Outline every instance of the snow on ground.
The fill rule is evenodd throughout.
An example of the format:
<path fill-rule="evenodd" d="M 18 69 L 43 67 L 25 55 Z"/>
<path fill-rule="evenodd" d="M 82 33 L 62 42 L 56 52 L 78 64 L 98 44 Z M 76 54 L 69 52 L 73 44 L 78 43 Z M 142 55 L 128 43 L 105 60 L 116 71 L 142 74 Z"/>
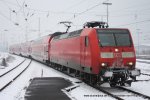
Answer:
<path fill-rule="evenodd" d="M 2 58 L 5 58 L 7 65 L 8 66 L 1 66 L 0 64 L 0 75 L 1 75 L 11 69 L 15 67 L 19 64 L 24 60 L 26 59 L 24 58 L 19 56 L 13 55 L 11 55 L 7 53 L 0 53 L 1 56 L 0 57 L 1 60 L 0 61 L 2 61 Z"/>
<path fill-rule="evenodd" d="M 35 61 L 33 61 L 30 66 L 24 73 L 24 74 L 20 76 L 17 80 L 12 83 L 11 86 L 10 86 L 0 93 L 0 99 L 3 100 L 24 100 L 25 89 L 26 89 L 30 82 L 29 80 L 35 77 L 62 77 L 73 82 L 74 85 L 78 86 L 80 86 L 75 89 L 69 92 L 65 92 L 68 96 L 74 100 L 90 100 L 92 99 L 97 100 L 101 98 L 107 100 L 112 98 L 108 96 L 103 93 L 100 92 L 89 86 L 88 86 L 84 83 L 76 83 L 74 82 L 79 82 L 80 80 L 71 77 L 62 73 L 44 65 Z M 43 75 L 42 73 L 43 70 Z M 63 89 L 62 91 L 64 91 Z"/>
<path fill-rule="evenodd" d="M 150 62 L 150 60 L 142 59 L 138 59 L 135 61 L 139 61 Z"/>
<path fill-rule="evenodd" d="M 24 100 L 24 97 L 25 91 L 30 82 L 30 78 L 31 79 L 35 77 L 62 77 L 68 80 L 72 81 L 75 86 L 79 86 L 78 87 L 69 92 L 66 92 L 63 90 L 68 96 L 74 100 L 97 100 L 101 99 L 108 100 L 112 100 L 113 98 L 100 92 L 97 90 L 89 86 L 82 82 L 83 83 L 75 83 L 77 82 L 81 81 L 80 80 L 73 78 L 55 70 L 47 66 L 42 64 L 35 61 L 33 61 L 30 66 L 24 73 L 23 75 L 22 75 L 7 88 L 4 91 L 0 92 L 0 99 L 3 100 Z M 140 92 L 150 96 L 150 82 L 134 82 L 136 83 L 132 83 L 132 86 L 127 88 Z M 141 63 L 137 62 L 137 68 L 142 69 L 140 70 L 144 73 L 150 74 L 150 65 L 148 64 Z M 10 65 L 14 64 L 14 65 L 24 60 L 25 59 L 17 56 L 12 55 L 14 56 L 16 60 L 12 61 Z M 141 76 L 136 79 L 149 79 L 149 77 L 141 75 Z M 0 69 L 0 71 L 2 70 L 4 69 Z M 119 91 L 118 94 L 119 96 Z M 43 71 L 43 75 L 42 73 Z M 23 60 L 20 60 L 21 59 Z"/>
<path fill-rule="evenodd" d="M 150 96 L 150 81 L 147 82 L 147 81 L 143 82 L 136 82 L 132 83 L 132 86 L 128 88 L 131 89 L 144 94 Z M 141 69 L 141 72 L 146 74 L 150 74 L 150 64 L 143 63 L 137 62 L 136 67 L 139 69 Z M 142 76 L 137 77 L 137 80 L 145 80 L 150 79 L 150 76 L 140 75 Z"/>
<path fill-rule="evenodd" d="M 40 74 L 38 76 L 42 75 L 39 73 L 42 73 L 42 69 L 43 71 L 43 77 L 62 77 L 66 79 L 71 81 L 72 82 L 73 82 L 75 86 L 80 86 L 74 89 L 68 93 L 67 93 L 69 96 L 70 97 L 73 99 L 78 100 L 99 100 L 100 98 L 105 100 L 112 99 L 112 98 L 107 95 L 106 95 L 103 93 L 102 93 L 95 89 L 89 86 L 82 82 L 83 83 L 76 83 L 74 82 L 78 82 L 81 81 L 75 78 L 73 78 L 69 76 L 55 70 L 46 66 L 44 66 L 40 64 L 41 66 L 41 68 L 39 68 L 39 72 L 36 72 Z"/>
<path fill-rule="evenodd" d="M 8 53 L 2 52 L 0 52 L 0 58 L 4 58 L 2 57 L 6 58 L 8 55 Z"/>
<path fill-rule="evenodd" d="M 106 100 L 115 100 L 113 98 L 108 95 L 105 94 L 89 86 L 84 83 L 80 83 L 79 86 L 81 87 L 78 87 L 75 89 L 69 92 L 68 94 L 71 95 L 72 98 L 75 98 L 75 100 L 101 100 L 99 99 Z"/>
<path fill-rule="evenodd" d="M 107 94 L 105 98 L 105 94 L 103 94 L 90 87 L 83 83 L 79 85 L 82 87 L 76 89 L 72 91 L 71 90 L 71 95 L 77 98 L 77 100 L 91 100 L 104 99 L 108 100 L 109 99 L 113 99 L 111 98 L 106 98 L 107 96 Z M 144 94 L 150 96 L 150 81 L 146 82 L 146 81 L 144 82 L 133 82 L 131 86 L 132 87 L 126 87 L 130 89 Z M 150 64 L 148 64 L 137 62 L 136 68 L 137 67 L 139 69 L 141 69 L 141 72 L 146 74 L 150 74 Z M 142 76 L 137 77 L 137 80 L 145 80 L 150 79 L 150 76 L 140 75 Z M 117 94 L 115 95 L 122 95 L 122 92 L 113 91 L 111 92 L 116 92 Z M 129 98 L 133 100 L 136 97 L 132 96 Z M 150 60 L 142 60 L 140 61 L 145 61 L 150 62 Z M 90 96 L 88 97 L 84 97 L 87 95 L 92 95 L 90 98 Z M 127 93 L 123 95 L 128 95 L 128 93 Z M 101 97 L 96 97 L 96 95 L 99 96 Z M 127 98 L 125 97 L 126 99 L 130 99 L 127 97 Z M 141 99 L 139 96 L 139 100 Z M 92 92 L 89 92 L 90 91 Z"/>
<path fill-rule="evenodd" d="M 102 97 L 102 98 L 106 100 L 110 99 L 112 98 L 108 96 L 104 97 L 105 95 L 105 94 L 98 91 L 89 86 L 88 86 L 84 83 L 80 83 L 78 84 L 74 82 L 78 82 L 81 81 L 75 78 L 73 78 L 60 72 L 53 69 L 37 62 L 33 61 L 31 66 L 33 67 L 34 65 L 34 68 L 32 68 L 37 70 L 33 70 L 32 75 L 31 73 L 31 78 L 38 77 L 62 77 L 66 79 L 67 80 L 69 80 L 75 84 L 73 85 L 80 86 L 78 87 L 77 88 L 73 90 L 68 93 L 65 93 L 74 100 L 90 100 L 92 99 L 97 100 Z M 90 97 L 90 96 L 87 95 L 94 95 Z M 43 70 L 43 74 L 42 76 L 42 72 Z M 24 96 L 23 94 L 21 98 Z"/>
<path fill-rule="evenodd" d="M 2 76 L 0 79 L 0 88 L 4 87 L 4 86 L 17 76 L 21 71 L 25 69 L 28 64 L 29 64 L 30 60 L 29 59 L 27 60 L 17 68 L 16 69 L 11 71 L 11 72 L 6 75 Z"/>

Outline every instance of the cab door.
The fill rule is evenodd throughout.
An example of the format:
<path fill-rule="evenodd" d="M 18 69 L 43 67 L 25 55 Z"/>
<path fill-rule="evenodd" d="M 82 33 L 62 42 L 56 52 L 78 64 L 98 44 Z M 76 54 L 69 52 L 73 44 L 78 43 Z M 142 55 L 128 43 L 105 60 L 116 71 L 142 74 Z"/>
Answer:
<path fill-rule="evenodd" d="M 86 67 L 87 53 L 89 52 L 87 51 L 89 43 L 89 39 L 88 36 L 83 36 L 82 38 L 81 36 L 81 40 L 80 51 L 81 56 L 80 54 L 81 57 L 80 62 L 81 67 Z"/>

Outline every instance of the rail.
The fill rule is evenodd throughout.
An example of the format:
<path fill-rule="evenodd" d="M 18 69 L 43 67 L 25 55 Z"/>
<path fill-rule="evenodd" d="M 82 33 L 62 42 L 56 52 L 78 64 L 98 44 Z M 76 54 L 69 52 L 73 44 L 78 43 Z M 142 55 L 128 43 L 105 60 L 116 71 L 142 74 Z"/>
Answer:
<path fill-rule="evenodd" d="M 25 72 L 30 65 L 32 61 L 31 59 L 29 63 L 19 74 L 18 74 L 12 79 L 2 87 L 0 88 L 0 92 L 1 92 L 12 83 L 20 76 L 24 73 L 22 72 Z"/>
<path fill-rule="evenodd" d="M 1 77 L 7 74 L 12 71 L 18 67 L 24 62 L 25 62 L 26 59 L 25 59 L 15 67 L 2 74 L 0 76 Z"/>

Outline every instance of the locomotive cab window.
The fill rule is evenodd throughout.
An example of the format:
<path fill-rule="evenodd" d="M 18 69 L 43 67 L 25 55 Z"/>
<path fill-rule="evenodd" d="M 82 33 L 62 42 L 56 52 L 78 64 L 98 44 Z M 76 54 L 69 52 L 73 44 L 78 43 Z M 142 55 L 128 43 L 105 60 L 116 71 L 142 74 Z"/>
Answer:
<path fill-rule="evenodd" d="M 99 43 L 100 46 L 131 46 L 132 44 L 131 38 L 128 30 L 119 29 L 121 30 L 117 29 L 110 29 L 106 30 L 97 30 L 97 34 L 99 35 L 97 35 L 100 42 Z"/>

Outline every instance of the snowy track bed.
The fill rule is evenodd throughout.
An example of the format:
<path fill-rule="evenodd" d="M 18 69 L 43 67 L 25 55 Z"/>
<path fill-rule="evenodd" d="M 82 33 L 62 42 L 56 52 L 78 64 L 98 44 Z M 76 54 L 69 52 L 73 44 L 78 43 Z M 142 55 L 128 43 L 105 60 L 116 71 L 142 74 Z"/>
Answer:
<path fill-rule="evenodd" d="M 3 92 L 0 92 L 0 99 L 5 100 L 24 100 L 24 95 L 28 85 L 29 85 L 30 81 L 30 79 L 37 77 L 62 77 L 71 81 L 71 82 L 75 85 L 62 90 L 64 92 L 73 100 L 101 100 L 99 99 L 106 100 L 114 100 L 114 98 L 96 89 L 77 79 L 64 74 L 47 66 L 42 64 L 35 61 L 32 61 L 32 62 L 28 69 L 10 85 L 8 89 L 7 87 Z M 125 87 L 128 89 L 139 92 L 146 95 L 150 96 L 150 91 L 149 93 L 150 87 L 150 83 L 149 81 L 145 82 L 147 81 L 143 82 L 133 82 L 131 86 L 132 87 Z M 140 98 L 142 97 L 130 93 L 122 90 L 114 90 L 113 88 L 107 87 L 102 87 L 112 93 L 115 93 L 115 95 L 121 95 L 120 97 L 124 96 L 123 99 L 128 99 L 126 100 L 134 99 L 139 100 L 144 98 Z M 142 69 L 140 70 L 144 73 L 150 74 L 150 65 L 138 62 L 137 63 L 137 68 Z M 149 79 L 149 77 L 144 75 L 141 75 L 141 76 L 136 79 Z M 24 59 L 25 58 L 22 58 L 22 62 Z M 67 91 L 68 90 L 70 91 Z"/>
<path fill-rule="evenodd" d="M 22 64 L 26 59 L 24 60 L 20 63 L 18 65 L 14 66 L 13 67 L 2 71 L 0 75 L 0 77 L 2 77 L 7 74 L 14 70 Z"/>
<path fill-rule="evenodd" d="M 131 86 L 132 87 L 126 87 L 129 89 L 134 91 L 139 92 L 146 95 L 150 96 L 150 81 L 140 81 L 138 82 L 133 82 Z M 150 74 L 150 64 L 141 62 L 137 62 L 136 67 L 141 70 L 141 73 L 148 74 Z M 149 80 L 150 78 L 150 76 L 144 75 L 139 75 L 141 76 L 137 77 L 137 80 Z M 148 62 L 150 62 L 150 60 L 142 60 L 138 59 L 138 60 Z"/>
<path fill-rule="evenodd" d="M 150 97 L 141 93 L 133 91 L 133 90 L 122 87 L 107 88 L 106 87 L 102 89 L 112 94 L 117 97 L 119 97 L 116 99 L 121 100 L 133 100 L 133 99 L 137 100 L 141 100 L 148 99 L 149 100 L 150 98 Z"/>
<path fill-rule="evenodd" d="M 4 57 L 6 60 L 7 66 L 0 66 L 0 75 L 1 75 L 7 72 L 20 64 L 26 59 L 24 58 L 19 56 L 13 55 L 9 55 L 8 57 Z M 8 55 L 8 54 L 7 53 L 7 55 Z M 1 55 L 1 57 L 2 57 L 2 56 Z M 0 57 L 0 59 L 1 59 L 1 58 Z"/>
<path fill-rule="evenodd" d="M 2 90 L 3 90 L 14 81 L 15 81 L 16 78 L 20 76 L 23 72 L 24 71 L 25 71 L 31 62 L 31 60 L 26 60 L 25 62 L 19 65 L 16 69 L 12 70 L 6 74 L 2 74 L 4 75 L 0 78 L 0 92 L 2 92 Z"/>
<path fill-rule="evenodd" d="M 141 81 L 137 82 L 133 82 L 131 86 L 131 87 L 127 87 L 127 89 L 130 88 L 128 89 L 132 90 L 136 92 L 132 92 L 127 90 L 118 89 L 115 91 L 116 90 L 110 92 L 113 93 L 115 92 L 117 94 L 113 94 L 119 97 L 127 100 L 136 99 L 136 100 L 145 99 L 146 96 L 147 96 L 149 99 L 150 94 L 149 96 L 149 92 L 150 86 L 148 86 L 150 82 L 150 81 L 146 81 L 140 82 Z M 80 83 L 78 88 L 76 88 L 69 92 L 69 93 L 72 97 L 77 99 L 78 100 L 86 100 L 90 99 L 88 100 L 95 99 L 93 100 L 104 99 L 113 99 L 112 97 L 104 93 L 100 92 L 97 90 L 89 86 L 89 88 L 87 85 L 87 87 L 83 89 L 81 86 L 85 87 L 83 85 L 83 84 L 85 85 L 87 84 L 81 83 Z M 148 67 L 149 65 L 148 63 L 144 64 L 147 66 L 140 68 L 139 64 L 143 65 L 143 63 L 137 62 L 137 68 L 141 69 L 142 73 L 144 73 L 146 72 L 142 70 L 144 69 L 147 70 L 145 71 L 150 70 L 150 67 Z M 150 79 L 150 77 L 148 76 L 142 75 L 140 76 L 136 79 L 146 80 Z M 144 91 L 140 91 L 142 90 L 137 88 L 141 88 L 141 86 L 143 90 L 147 90 L 143 92 Z M 143 84 L 140 84 L 144 82 L 146 85 L 141 85 Z M 110 88 L 110 90 L 113 88 L 108 87 L 109 90 Z M 91 88 L 94 91 L 92 92 L 91 93 Z M 116 92 L 119 90 L 121 92 Z M 137 84 L 136 86 L 134 85 Z M 146 86 L 146 88 L 144 87 Z M 144 95 L 146 95 L 145 97 Z M 83 91 L 84 90 L 86 91 Z"/>

